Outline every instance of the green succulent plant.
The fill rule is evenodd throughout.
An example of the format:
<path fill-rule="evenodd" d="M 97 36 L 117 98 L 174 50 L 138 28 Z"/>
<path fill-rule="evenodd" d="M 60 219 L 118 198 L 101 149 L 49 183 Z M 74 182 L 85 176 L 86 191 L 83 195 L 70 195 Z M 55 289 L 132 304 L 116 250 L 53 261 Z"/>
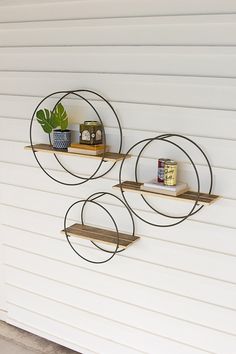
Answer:
<path fill-rule="evenodd" d="M 62 130 L 60 131 L 64 131 L 67 129 L 68 125 L 68 117 L 67 113 L 65 109 L 61 103 L 60 103 L 55 107 L 54 111 L 50 111 L 46 108 L 42 110 L 42 109 L 36 112 L 37 121 L 41 126 L 44 131 L 49 134 L 53 131 L 52 130 L 57 128 L 58 127 Z"/>

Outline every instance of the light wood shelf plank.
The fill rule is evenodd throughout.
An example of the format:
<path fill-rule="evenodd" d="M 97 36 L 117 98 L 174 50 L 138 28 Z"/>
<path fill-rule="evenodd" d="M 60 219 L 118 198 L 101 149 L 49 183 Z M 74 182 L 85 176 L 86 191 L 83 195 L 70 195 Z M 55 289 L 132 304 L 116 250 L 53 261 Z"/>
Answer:
<path fill-rule="evenodd" d="M 114 231 L 99 228 L 76 223 L 66 228 L 66 231 L 68 235 L 90 240 L 91 241 L 99 242 L 111 245 L 116 245 L 117 243 L 117 233 Z M 130 234 L 119 233 L 119 246 L 121 246 L 125 248 L 137 241 L 140 237 L 129 235 Z M 65 230 L 62 230 L 63 233 L 65 233 Z"/>
<path fill-rule="evenodd" d="M 122 186 L 122 189 L 127 192 L 132 192 L 144 195 L 155 196 L 165 198 L 169 198 L 184 201 L 189 201 L 193 202 L 196 200 L 198 193 L 194 191 L 188 191 L 180 195 L 176 196 L 174 196 L 162 194 L 155 192 L 142 190 L 141 187 L 144 184 L 132 181 L 126 181 L 121 184 L 122 185 L 118 184 L 112 187 L 115 189 L 120 189 L 120 186 Z M 220 197 L 217 195 L 210 194 L 204 193 L 200 193 L 198 204 L 201 205 L 209 205 L 213 203 L 219 199 Z"/>
<path fill-rule="evenodd" d="M 101 160 L 103 155 L 98 155 L 94 156 L 94 155 L 81 154 L 77 153 L 69 152 L 67 150 L 61 149 L 54 149 L 51 145 L 47 144 L 37 144 L 33 145 L 33 147 L 36 152 L 38 152 L 49 153 L 59 155 L 66 155 L 77 156 L 87 158 L 91 158 Z M 114 162 L 123 160 L 123 158 L 130 158 L 130 155 L 127 155 L 119 153 L 110 152 L 106 152 L 104 157 L 104 161 L 110 161 Z M 25 150 L 32 150 L 31 146 L 25 146 Z"/>

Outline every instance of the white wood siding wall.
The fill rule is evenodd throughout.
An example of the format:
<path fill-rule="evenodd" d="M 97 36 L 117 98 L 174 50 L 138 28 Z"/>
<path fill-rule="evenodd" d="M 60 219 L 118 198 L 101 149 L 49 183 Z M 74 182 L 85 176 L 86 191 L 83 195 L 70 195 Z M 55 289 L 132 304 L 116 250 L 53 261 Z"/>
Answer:
<path fill-rule="evenodd" d="M 1 1 L 0 10 L 0 152 L 1 251 L 4 255 L 4 268 L 0 272 L 5 281 L 1 286 L 0 307 L 8 311 L 7 321 L 87 354 L 201 354 L 205 353 L 236 354 L 236 348 L 236 164 L 236 2 L 232 0 L 186 0 L 182 1 L 130 0 L 121 1 L 99 0 L 71 1 Z M 67 187 L 54 183 L 38 167 L 31 153 L 22 150 L 29 140 L 29 121 L 36 103 L 53 90 L 88 88 L 99 92 L 109 99 L 119 114 L 124 132 L 124 152 L 137 140 L 164 132 L 180 133 L 189 136 L 205 150 L 212 164 L 215 181 L 213 192 L 222 196 L 221 200 L 213 206 L 204 209 L 187 221 L 173 228 L 153 228 L 137 220 L 137 234 L 141 235 L 141 241 L 105 265 L 91 265 L 79 259 L 71 250 L 60 233 L 65 212 L 71 203 L 98 190 L 111 191 L 111 186 L 117 183 L 119 163 L 106 178 L 77 187 Z M 189 162 L 177 151 L 170 147 L 159 145 L 146 152 L 141 162 L 145 168 L 141 177 L 151 179 L 159 154 L 171 156 L 182 162 L 182 169 L 194 189 L 195 181 Z M 97 163 L 91 160 L 70 158 L 62 160 L 74 171 L 88 175 Z M 84 104 L 70 98 L 67 105 L 76 125 L 88 112 Z M 103 201 L 119 219 L 124 231 L 129 231 L 129 220 L 124 217 L 124 209 L 108 197 Z M 95 102 L 101 111 L 106 125 L 109 139 L 115 143 L 117 131 L 109 113 L 102 103 Z M 188 204 L 163 200 L 157 204 L 161 209 L 181 213 L 190 208 Z M 50 156 L 40 158 L 53 175 L 71 181 Z M 128 199 L 140 213 L 151 220 L 158 220 L 143 204 L 138 196 L 131 194 Z M 205 162 L 196 152 L 190 149 L 200 171 L 204 190 L 207 190 L 208 176 Z M 97 210 L 87 211 L 87 222 L 103 226 L 106 221 Z M 90 257 L 100 257 L 100 253 L 85 242 L 78 240 L 82 252 Z M 126 177 L 132 178 L 133 158 L 126 166 Z M 38 142 L 46 137 L 35 125 L 35 138 Z M 73 211 L 70 218 L 76 219 L 77 213 Z"/>

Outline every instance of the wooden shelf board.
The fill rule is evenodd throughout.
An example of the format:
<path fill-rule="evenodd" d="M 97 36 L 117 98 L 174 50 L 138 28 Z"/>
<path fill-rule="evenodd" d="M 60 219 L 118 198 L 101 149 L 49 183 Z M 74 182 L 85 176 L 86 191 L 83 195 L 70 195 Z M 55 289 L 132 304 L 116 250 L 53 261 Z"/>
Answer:
<path fill-rule="evenodd" d="M 69 236 L 73 236 L 90 240 L 91 241 L 99 242 L 104 243 L 111 245 L 116 245 L 117 243 L 117 235 L 115 231 L 89 226 L 76 223 L 66 228 L 67 233 Z M 129 235 L 130 234 L 119 233 L 119 246 L 121 246 L 125 248 L 137 241 L 140 237 Z M 65 230 L 62 230 L 63 233 L 65 233 Z"/>
<path fill-rule="evenodd" d="M 65 151 L 67 150 L 61 149 L 54 149 L 51 145 L 47 144 L 36 144 L 32 146 L 36 152 L 52 153 L 58 155 L 66 155 L 77 156 L 86 158 L 90 158 L 97 159 L 101 160 L 101 159 L 103 155 L 99 155 L 93 156 L 95 155 L 81 154 L 76 153 Z M 111 161 L 113 162 L 122 160 L 126 155 L 126 158 L 130 158 L 130 155 L 127 155 L 119 153 L 110 152 L 106 152 L 105 155 L 105 160 L 103 161 Z M 25 150 L 32 150 L 31 146 L 25 146 Z"/>
<path fill-rule="evenodd" d="M 195 202 L 198 193 L 193 191 L 188 191 L 178 196 L 174 196 L 162 194 L 150 191 L 147 191 L 141 190 L 141 186 L 144 184 L 132 181 L 126 181 L 121 184 L 123 190 L 128 192 L 132 192 L 144 195 L 155 196 L 174 199 L 178 200 Z M 220 198 L 218 195 L 209 194 L 205 193 L 200 193 L 198 204 L 203 205 L 209 205 L 213 203 Z M 116 184 L 118 185 L 113 186 L 114 189 L 120 189 L 120 184 Z"/>

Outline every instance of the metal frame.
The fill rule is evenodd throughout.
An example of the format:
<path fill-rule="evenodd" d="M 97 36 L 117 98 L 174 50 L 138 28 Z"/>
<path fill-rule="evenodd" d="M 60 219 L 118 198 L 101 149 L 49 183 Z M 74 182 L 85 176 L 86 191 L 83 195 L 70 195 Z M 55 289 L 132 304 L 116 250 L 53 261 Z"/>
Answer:
<path fill-rule="evenodd" d="M 195 142 L 188 138 L 179 134 L 163 134 L 152 138 L 144 139 L 138 142 L 131 147 L 127 152 L 124 158 L 121 163 L 119 174 L 119 180 L 120 188 L 124 201 L 129 209 L 133 212 L 134 215 L 144 222 L 150 225 L 160 227 L 169 227 L 177 225 L 181 223 L 189 217 L 193 215 L 202 209 L 203 205 L 196 210 L 200 194 L 200 180 L 198 172 L 196 166 L 191 158 L 187 152 L 181 147 L 177 144 L 167 139 L 174 137 L 178 137 L 186 140 L 194 145 L 201 152 L 207 163 L 209 169 L 210 177 L 210 181 L 209 194 L 211 193 L 213 184 L 213 175 L 211 166 L 209 161 L 206 155 L 200 147 Z M 152 142 L 157 140 L 158 141 L 164 141 L 171 144 L 175 146 L 183 152 L 187 157 L 191 163 L 194 169 L 196 175 L 197 183 L 197 195 L 194 204 L 188 214 L 179 216 L 174 216 L 165 214 L 159 211 L 150 204 L 141 193 L 141 196 L 145 203 L 154 211 L 160 215 L 167 217 L 167 218 L 180 219 L 179 221 L 169 224 L 159 224 L 150 222 L 143 218 L 136 212 L 133 209 L 130 205 L 125 196 L 125 192 L 122 187 L 122 171 L 126 157 L 132 150 L 140 144 L 146 143 L 140 151 L 136 158 L 135 169 L 135 181 L 138 182 L 138 164 L 142 153 L 147 146 Z"/>
<path fill-rule="evenodd" d="M 64 218 L 64 230 L 66 237 L 67 240 L 70 246 L 75 253 L 84 260 L 90 263 L 97 264 L 102 264 L 107 262 L 112 259 L 115 255 L 116 254 L 121 252 L 125 250 L 123 249 L 119 250 L 119 230 L 117 224 L 115 220 L 109 211 L 102 205 L 96 201 L 94 200 L 96 200 L 104 196 L 104 195 L 108 195 L 113 197 L 120 201 L 126 208 L 127 211 L 130 217 L 132 225 L 132 235 L 130 235 L 134 237 L 135 233 L 135 225 L 133 216 L 129 209 L 127 207 L 122 199 L 111 193 L 107 192 L 96 192 L 88 197 L 88 198 L 83 200 L 77 201 L 70 206 L 67 211 Z M 84 224 L 84 209 L 87 204 L 88 203 L 92 203 L 98 206 L 104 210 L 110 217 L 114 225 L 116 232 L 117 236 L 117 240 L 116 247 L 114 251 L 110 251 L 103 248 L 97 245 L 94 241 L 90 241 L 91 243 L 101 250 L 108 253 L 111 253 L 111 256 L 106 259 L 102 261 L 94 261 L 87 258 L 80 254 L 75 248 L 72 244 L 69 239 L 70 236 L 68 234 L 66 230 L 67 226 L 67 220 L 70 210 L 76 205 L 81 203 L 83 203 L 83 205 L 81 211 L 81 222 L 83 226 Z"/>
<path fill-rule="evenodd" d="M 134 144 L 127 152 L 121 162 L 119 173 L 119 180 L 120 188 L 123 200 L 112 193 L 106 192 L 95 192 L 86 199 L 77 201 L 70 206 L 66 212 L 64 219 L 64 231 L 68 242 L 73 251 L 81 258 L 89 263 L 98 264 L 102 264 L 107 262 L 113 258 L 118 253 L 123 252 L 125 248 L 119 250 L 119 230 L 116 221 L 110 212 L 96 200 L 106 195 L 113 197 L 121 203 L 126 209 L 130 218 L 132 226 L 132 232 L 131 236 L 135 238 L 135 230 L 134 215 L 144 222 L 152 226 L 163 227 L 171 227 L 179 224 L 202 209 L 203 205 L 197 208 L 200 195 L 200 180 L 198 171 L 195 164 L 189 154 L 178 144 L 168 139 L 177 137 L 186 140 L 195 146 L 201 153 L 206 161 L 209 170 L 210 178 L 209 194 L 211 194 L 213 183 L 213 175 L 210 163 L 206 155 L 200 147 L 192 140 L 180 134 L 162 134 L 155 137 L 144 139 Z M 153 207 L 147 199 L 141 194 L 143 201 L 154 211 L 158 214 L 165 217 L 179 220 L 172 223 L 166 224 L 159 224 L 148 221 L 139 215 L 130 205 L 125 195 L 125 192 L 122 187 L 122 172 L 126 158 L 135 147 L 144 144 L 136 158 L 135 169 L 135 181 L 138 182 L 138 165 L 143 152 L 153 141 L 160 141 L 168 143 L 176 147 L 183 152 L 190 162 L 195 172 L 197 183 L 197 194 L 196 199 L 189 212 L 185 215 L 175 216 L 166 214 Z M 117 240 L 114 252 L 97 245 L 93 240 L 89 241 L 96 247 L 104 252 L 112 254 L 107 259 L 100 261 L 91 260 L 83 256 L 73 245 L 67 232 L 67 221 L 70 210 L 76 205 L 83 203 L 80 215 L 82 225 L 85 225 L 84 218 L 84 212 L 85 208 L 88 204 L 92 204 L 96 205 L 106 212 L 112 221 L 116 232 Z M 115 162 L 104 172 L 99 175 L 97 174 L 105 159 L 105 150 L 103 153 L 100 163 L 93 173 L 88 177 L 82 177 L 68 170 L 61 162 L 56 154 L 53 155 L 61 167 L 68 173 L 74 177 L 83 181 L 72 183 L 67 183 L 57 179 L 45 170 L 38 158 L 34 149 L 32 136 L 33 124 L 36 112 L 42 103 L 47 99 L 55 95 L 64 94 L 59 98 L 54 106 L 53 112 L 59 102 L 71 95 L 75 96 L 86 102 L 92 108 L 101 124 L 104 138 L 104 143 L 106 146 L 106 138 L 104 126 L 101 118 L 97 110 L 91 102 L 80 93 L 89 93 L 94 95 L 102 100 L 109 106 L 113 113 L 118 126 L 120 138 L 118 154 L 121 152 L 123 139 L 121 125 L 118 117 L 112 105 L 101 95 L 92 90 L 84 89 L 69 91 L 59 91 L 51 93 L 42 99 L 36 107 L 33 113 L 30 123 L 30 144 L 35 158 L 39 166 L 49 178 L 63 185 L 74 186 L 81 185 L 91 180 L 94 180 L 104 176 L 115 166 Z M 49 133 L 49 142 L 52 147 L 51 137 Z"/>
<path fill-rule="evenodd" d="M 48 95 L 42 99 L 36 107 L 33 113 L 30 123 L 30 144 L 35 158 L 39 166 L 47 175 L 49 177 L 53 180 L 63 185 L 74 186 L 80 185 L 85 183 L 90 180 L 94 180 L 104 176 L 111 171 L 111 169 L 115 166 L 116 162 L 115 162 L 103 173 L 99 175 L 95 176 L 98 172 L 104 161 L 106 152 L 104 150 L 102 158 L 98 166 L 94 172 L 87 178 L 79 176 L 73 173 L 66 168 L 55 154 L 53 155 L 62 168 L 71 175 L 77 178 L 82 180 L 81 182 L 71 183 L 67 183 L 59 180 L 49 174 L 44 168 L 40 162 L 38 158 L 34 149 L 33 144 L 32 132 L 35 115 L 38 109 L 43 102 L 47 99 L 55 95 L 60 94 L 65 94 L 55 103 L 53 110 L 54 111 L 58 103 L 59 103 L 65 98 L 70 95 L 73 95 L 78 97 L 85 101 L 95 112 L 99 120 L 102 125 L 103 134 L 104 138 L 104 143 L 106 146 L 106 138 L 104 126 L 101 118 L 98 112 L 92 103 L 87 99 L 78 93 L 91 93 L 98 97 L 106 103 L 111 109 L 115 117 L 118 127 L 120 136 L 120 140 L 118 152 L 119 153 L 121 152 L 123 139 L 121 125 L 118 116 L 110 102 L 101 95 L 92 90 L 84 89 L 77 89 L 79 90 L 67 91 L 60 91 L 54 92 Z M 49 142 L 52 147 L 51 137 L 49 133 Z"/>

